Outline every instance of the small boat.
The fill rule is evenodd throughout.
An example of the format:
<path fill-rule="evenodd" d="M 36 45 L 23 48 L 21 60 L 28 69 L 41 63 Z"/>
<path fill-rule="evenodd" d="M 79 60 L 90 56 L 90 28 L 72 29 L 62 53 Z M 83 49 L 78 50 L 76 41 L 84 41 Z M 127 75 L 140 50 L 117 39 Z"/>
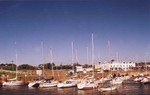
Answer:
<path fill-rule="evenodd" d="M 105 82 L 103 85 L 99 85 L 98 87 L 98 91 L 102 92 L 105 91 L 109 91 L 116 90 L 117 89 L 117 85 L 115 85 L 111 84 L 111 81 L 109 81 Z"/>
<path fill-rule="evenodd" d="M 110 81 L 112 85 L 113 84 L 122 84 L 123 80 L 123 79 L 120 78 L 122 77 L 117 77 L 111 80 L 113 81 Z"/>
<path fill-rule="evenodd" d="M 98 85 L 98 91 L 102 92 L 105 91 L 109 91 L 116 90 L 119 85 L 112 84 L 112 80 L 108 80 L 110 81 L 107 81 L 101 85 Z"/>
<path fill-rule="evenodd" d="M 101 80 L 97 80 L 93 77 L 95 76 L 90 76 L 92 77 L 85 77 L 78 85 L 77 83 L 77 88 L 81 90 L 90 89 L 92 89 L 97 88 L 98 84 L 100 81 Z"/>
<path fill-rule="evenodd" d="M 77 88 L 81 90 L 90 89 L 92 89 L 97 88 L 98 84 L 98 82 L 96 82 L 93 80 L 86 79 L 82 81 L 80 82 L 82 83 L 77 84 Z"/>
<path fill-rule="evenodd" d="M 35 80 L 31 82 L 28 84 L 28 87 L 39 87 L 40 83 L 42 83 L 42 80 L 45 78 L 42 77 L 40 78 L 33 79 Z"/>
<path fill-rule="evenodd" d="M 140 82 L 144 84 L 150 83 L 149 82 L 148 78 L 146 78 L 144 77 Z"/>
<path fill-rule="evenodd" d="M 113 79 L 109 78 L 106 78 L 108 77 L 104 78 L 103 77 L 99 79 L 98 82 L 98 83 L 102 84 Z"/>
<path fill-rule="evenodd" d="M 16 67 L 15 74 L 16 72 L 16 77 L 11 79 L 7 79 L 7 81 L 5 81 L 1 84 L 4 86 L 19 86 L 24 85 L 24 82 L 20 80 L 16 80 L 18 79 L 18 74 L 17 61 L 18 55 L 16 51 Z"/>
<path fill-rule="evenodd" d="M 58 82 L 59 81 L 55 81 L 54 78 L 53 64 L 54 63 L 53 60 L 52 53 L 52 49 L 50 49 L 50 58 L 51 62 L 49 63 L 52 63 L 52 78 L 48 79 L 44 79 L 40 84 L 39 87 L 45 88 L 49 87 L 53 87 L 57 86 Z"/>
<path fill-rule="evenodd" d="M 59 82 L 53 80 L 49 82 L 40 83 L 39 87 L 45 88 L 50 87 L 56 87 L 58 83 Z"/>
<path fill-rule="evenodd" d="M 99 88 L 97 89 L 102 92 L 105 91 L 110 91 L 118 89 L 117 88 L 117 86 L 115 85 L 113 86 L 105 86 L 107 87 L 103 86 Z"/>
<path fill-rule="evenodd" d="M 129 76 L 128 74 L 124 76 L 124 80 L 127 80 L 131 78 L 131 76 Z"/>
<path fill-rule="evenodd" d="M 55 81 L 53 78 L 53 77 L 50 79 L 44 79 L 43 82 L 40 83 L 39 87 L 45 88 L 48 87 L 53 87 L 57 86 L 58 82 L 59 81 Z"/>
<path fill-rule="evenodd" d="M 5 86 L 19 86 L 24 85 L 24 82 L 22 81 L 18 81 L 17 78 L 12 78 L 14 79 L 7 79 L 8 81 L 7 82 L 3 82 L 2 85 Z"/>
<path fill-rule="evenodd" d="M 28 87 L 39 87 L 40 83 L 36 81 L 32 81 L 34 82 L 30 82 L 28 85 Z"/>
<path fill-rule="evenodd" d="M 138 76 L 134 79 L 135 82 L 139 82 L 144 78 L 142 76 Z"/>
<path fill-rule="evenodd" d="M 57 84 L 57 87 L 62 88 L 73 87 L 77 86 L 77 80 L 73 79 L 70 79 L 63 82 L 64 83 L 61 82 Z"/>
<path fill-rule="evenodd" d="M 149 82 L 149 77 L 148 79 L 147 75 L 144 75 L 140 82 L 143 84 L 148 84 Z"/>

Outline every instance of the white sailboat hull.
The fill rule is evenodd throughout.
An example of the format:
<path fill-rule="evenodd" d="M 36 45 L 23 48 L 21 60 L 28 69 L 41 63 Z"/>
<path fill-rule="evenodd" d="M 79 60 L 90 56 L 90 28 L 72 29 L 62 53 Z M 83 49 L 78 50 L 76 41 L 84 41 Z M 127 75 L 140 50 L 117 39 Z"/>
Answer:
<path fill-rule="evenodd" d="M 28 85 L 28 87 L 39 87 L 40 83 L 41 82 L 30 82 Z"/>
<path fill-rule="evenodd" d="M 62 88 L 73 87 L 78 86 L 74 83 L 69 84 L 63 83 L 58 83 L 57 87 Z"/>
<path fill-rule="evenodd" d="M 97 88 L 97 85 L 95 84 L 87 84 L 81 83 L 77 85 L 77 88 L 81 90 L 88 89 L 92 89 Z"/>
<path fill-rule="evenodd" d="M 7 82 L 3 82 L 2 85 L 5 86 L 19 86 L 24 85 L 24 82 L 22 81 L 11 81 Z"/>
<path fill-rule="evenodd" d="M 67 80 L 62 83 L 58 83 L 57 87 L 62 88 L 73 87 L 77 86 L 77 80 L 75 80 L 69 79 L 71 80 Z"/>
<path fill-rule="evenodd" d="M 148 83 L 149 82 L 148 78 L 144 78 L 139 82 L 144 83 Z"/>
<path fill-rule="evenodd" d="M 43 88 L 52 87 L 56 87 L 57 85 L 57 83 L 43 83 L 45 84 L 40 84 L 39 87 Z"/>
<path fill-rule="evenodd" d="M 56 87 L 58 83 L 56 82 L 58 81 L 54 81 L 50 83 L 45 82 L 47 83 L 40 83 L 39 87 L 45 88 L 48 87 Z"/>
<path fill-rule="evenodd" d="M 123 79 L 119 78 L 115 78 L 117 79 L 113 79 L 111 82 L 111 84 L 115 84 L 113 85 L 118 84 L 122 84 L 123 83 Z"/>
<path fill-rule="evenodd" d="M 102 91 L 111 91 L 117 89 L 117 87 L 116 86 L 113 86 L 109 87 L 101 87 L 97 90 Z"/>
<path fill-rule="evenodd" d="M 96 80 L 94 79 L 86 79 L 82 81 L 80 81 L 82 82 L 77 85 L 78 90 L 79 89 L 83 89 L 81 90 L 86 89 L 92 89 L 97 88 L 99 81 L 99 80 L 94 81 Z"/>

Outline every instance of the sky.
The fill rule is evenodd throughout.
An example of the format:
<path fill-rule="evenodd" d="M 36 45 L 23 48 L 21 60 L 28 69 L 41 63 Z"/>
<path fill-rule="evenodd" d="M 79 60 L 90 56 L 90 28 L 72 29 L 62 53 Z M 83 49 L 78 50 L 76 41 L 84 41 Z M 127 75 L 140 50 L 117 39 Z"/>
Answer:
<path fill-rule="evenodd" d="M 9 1 L 5 1 L 1 0 L 0 3 L 0 59 L 0 63 L 10 63 L 12 60 L 15 61 L 15 56 L 17 51 L 18 56 L 17 60 L 17 64 L 27 64 L 36 65 L 48 62 L 50 62 L 50 48 L 53 52 L 53 60 L 56 65 L 63 64 L 72 64 L 72 49 L 71 42 L 75 43 L 74 44 L 74 56 L 76 56 L 73 61 L 77 61 L 81 64 L 91 63 L 91 57 L 92 53 L 91 48 L 91 36 L 93 33 L 94 41 L 94 64 L 96 64 L 100 61 L 101 62 L 107 61 L 111 59 L 122 61 L 131 61 L 140 62 L 145 60 L 150 62 L 150 27 L 149 23 L 150 19 L 150 5 L 149 0 L 43 0 L 45 1 L 39 0 L 37 1 L 33 0 Z M 89 59 L 87 62 L 87 46 L 89 51 Z M 110 41 L 110 46 L 108 46 L 108 41 Z M 43 57 L 42 54 L 42 46 L 43 48 Z M 43 45 L 40 43 L 43 42 Z"/>

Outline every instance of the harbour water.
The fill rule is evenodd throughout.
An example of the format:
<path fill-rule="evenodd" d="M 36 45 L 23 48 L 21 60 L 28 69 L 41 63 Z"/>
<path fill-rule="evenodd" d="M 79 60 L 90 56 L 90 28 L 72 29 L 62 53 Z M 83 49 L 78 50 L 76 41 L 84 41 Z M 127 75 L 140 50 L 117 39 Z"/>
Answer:
<path fill-rule="evenodd" d="M 113 91 L 105 92 L 100 92 L 96 89 L 90 90 L 79 90 L 75 87 L 71 88 L 59 88 L 55 87 L 47 88 L 30 88 L 26 85 L 27 86 L 12 86 L 14 87 L 6 86 L 1 86 L 0 89 L 0 95 L 150 95 L 150 84 L 142 85 L 144 84 L 134 83 L 122 83 L 124 84 L 120 85 L 118 89 Z"/>

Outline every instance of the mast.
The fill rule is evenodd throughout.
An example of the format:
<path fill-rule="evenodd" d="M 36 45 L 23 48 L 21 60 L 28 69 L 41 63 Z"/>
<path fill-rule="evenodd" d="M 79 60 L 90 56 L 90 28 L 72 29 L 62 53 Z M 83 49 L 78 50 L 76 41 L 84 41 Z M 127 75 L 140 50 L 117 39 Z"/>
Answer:
<path fill-rule="evenodd" d="M 146 75 L 147 73 L 147 66 L 146 57 L 147 57 L 145 53 L 145 63 Z"/>
<path fill-rule="evenodd" d="M 43 66 L 42 71 L 42 76 L 44 76 L 44 58 L 43 45 L 43 41 L 41 41 L 41 47 L 42 57 L 42 61 L 43 65 L 42 68 Z"/>
<path fill-rule="evenodd" d="M 87 64 L 89 64 L 89 52 L 88 47 L 86 47 L 87 53 Z"/>
<path fill-rule="evenodd" d="M 54 77 L 53 64 L 55 62 L 53 62 L 52 49 L 50 49 L 50 62 L 52 65 L 52 76 Z"/>
<path fill-rule="evenodd" d="M 119 62 L 119 55 L 117 51 L 116 53 L 116 57 L 118 62 Z"/>
<path fill-rule="evenodd" d="M 94 75 L 94 44 L 93 33 L 92 34 L 92 63 L 93 67 L 92 65 L 93 69 L 93 77 Z"/>
<path fill-rule="evenodd" d="M 17 49 L 16 52 L 16 80 L 18 76 L 18 70 L 17 66 L 18 62 L 17 64 L 18 58 Z"/>
<path fill-rule="evenodd" d="M 108 53 L 109 57 L 109 61 L 108 63 L 109 67 L 111 63 L 111 45 L 109 39 L 108 41 L 108 45 L 109 55 Z M 112 74 L 111 68 L 110 67 L 111 74 Z"/>
<path fill-rule="evenodd" d="M 15 59 L 16 63 L 15 62 L 16 66 L 16 80 L 18 76 L 18 70 L 17 66 L 18 62 L 17 63 L 18 59 L 17 48 L 16 44 L 17 45 L 16 41 L 15 43 L 16 49 Z"/>
<path fill-rule="evenodd" d="M 72 50 L 72 62 L 73 68 L 72 68 L 74 71 L 74 44 L 72 40 L 71 44 Z"/>
<path fill-rule="evenodd" d="M 109 61 L 111 61 L 111 45 L 109 39 L 108 42 L 108 46 L 109 53 L 108 56 L 109 54 L 108 58 L 109 56 Z"/>
<path fill-rule="evenodd" d="M 76 48 L 75 54 L 75 58 L 76 64 L 78 63 L 78 59 L 77 50 Z"/>

